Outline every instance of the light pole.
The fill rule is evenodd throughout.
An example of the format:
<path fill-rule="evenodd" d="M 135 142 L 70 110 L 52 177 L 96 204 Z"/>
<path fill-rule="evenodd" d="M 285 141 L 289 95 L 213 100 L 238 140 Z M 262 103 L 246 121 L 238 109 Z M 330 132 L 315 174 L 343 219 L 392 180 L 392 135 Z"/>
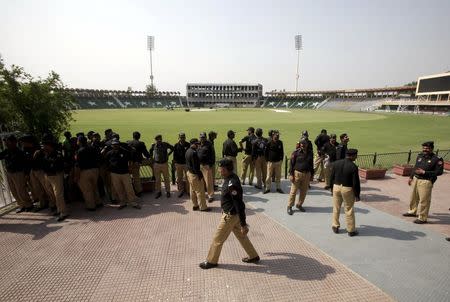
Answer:
<path fill-rule="evenodd" d="M 295 90 L 297 93 L 298 89 L 299 73 L 299 64 L 300 54 L 300 50 L 302 50 L 302 35 L 296 35 L 295 38 L 295 46 L 297 53 L 297 61 L 296 78 L 296 83 Z"/>
<path fill-rule="evenodd" d="M 152 52 L 154 49 L 154 36 L 147 36 L 147 47 L 149 51 L 150 55 L 150 66 L 151 76 L 150 74 L 151 85 L 152 89 L 154 89 L 153 80 L 154 76 L 153 78 L 152 61 Z"/>

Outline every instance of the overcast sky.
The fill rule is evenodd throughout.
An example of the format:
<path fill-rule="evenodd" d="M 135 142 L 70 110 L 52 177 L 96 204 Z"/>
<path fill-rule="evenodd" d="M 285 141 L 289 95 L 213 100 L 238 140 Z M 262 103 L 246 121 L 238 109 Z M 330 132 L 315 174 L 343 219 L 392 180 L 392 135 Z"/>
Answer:
<path fill-rule="evenodd" d="M 125 89 L 129 86 L 137 90 L 142 90 L 149 81 L 149 54 L 146 48 L 146 35 L 155 35 L 154 68 L 155 84 L 159 90 L 184 92 L 187 82 L 262 83 L 265 91 L 275 89 L 295 90 L 296 57 L 294 35 L 303 34 L 304 46 L 300 56 L 300 90 L 380 87 L 405 84 L 423 75 L 450 71 L 450 0 L 396 1 L 359 0 L 353 1 L 247 0 L 196 0 L 126 1 L 0 0 L 0 52 L 6 63 L 19 65 L 35 76 L 42 76 L 53 70 L 60 74 L 67 85 L 74 88 Z"/>

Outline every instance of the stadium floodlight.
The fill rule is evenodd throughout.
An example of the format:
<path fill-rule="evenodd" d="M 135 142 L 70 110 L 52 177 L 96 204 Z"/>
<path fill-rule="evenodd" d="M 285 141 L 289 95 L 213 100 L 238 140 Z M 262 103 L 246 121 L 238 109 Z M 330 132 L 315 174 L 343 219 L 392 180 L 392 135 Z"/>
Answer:
<path fill-rule="evenodd" d="M 154 88 L 153 81 L 154 78 L 152 68 L 152 52 L 154 49 L 154 36 L 147 36 L 147 49 L 149 50 L 150 56 L 150 67 L 151 73 L 150 77 L 151 83 L 152 88 Z"/>
<path fill-rule="evenodd" d="M 300 50 L 304 49 L 303 48 L 302 37 L 302 35 L 296 35 L 295 38 L 295 48 L 297 52 L 297 60 L 296 79 L 296 86 L 295 90 L 297 93 L 298 89 L 299 73 L 299 68 Z"/>

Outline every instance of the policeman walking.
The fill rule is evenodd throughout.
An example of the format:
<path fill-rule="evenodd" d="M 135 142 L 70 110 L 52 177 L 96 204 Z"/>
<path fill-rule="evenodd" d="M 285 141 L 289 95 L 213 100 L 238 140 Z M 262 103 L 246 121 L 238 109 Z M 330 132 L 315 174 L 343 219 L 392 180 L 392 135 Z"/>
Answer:
<path fill-rule="evenodd" d="M 224 158 L 219 163 L 220 172 L 224 179 L 224 182 L 222 186 L 221 199 L 222 217 L 213 238 L 206 261 L 202 262 L 199 266 L 203 269 L 209 269 L 217 266 L 222 248 L 222 246 L 232 231 L 248 255 L 241 260 L 246 263 L 257 263 L 261 259 L 247 236 L 249 229 L 246 222 L 245 207 L 243 200 L 243 190 L 238 176 L 233 173 L 233 164 L 231 160 Z"/>
<path fill-rule="evenodd" d="M 222 153 L 222 157 L 230 159 L 233 163 L 234 170 L 233 173 L 237 173 L 237 162 L 236 158 L 238 153 L 242 151 L 242 149 L 239 149 L 235 141 L 234 140 L 235 136 L 235 132 L 233 130 L 229 130 L 227 133 L 227 140 L 224 141 L 223 146 Z"/>
<path fill-rule="evenodd" d="M 133 140 L 127 141 L 128 145 L 132 150 L 132 159 L 131 172 L 133 184 L 134 189 L 137 196 L 141 196 L 142 192 L 142 187 L 140 175 L 140 168 L 144 157 L 148 159 L 151 157 L 144 142 L 140 141 L 141 134 L 136 130 L 133 134 Z"/>
<path fill-rule="evenodd" d="M 254 127 L 249 127 L 247 130 L 247 135 L 239 141 L 240 149 L 244 151 L 244 156 L 242 162 L 242 173 L 241 177 L 242 185 L 245 185 L 246 176 L 248 171 L 248 182 L 250 186 L 253 185 L 254 171 L 254 161 L 252 157 L 252 143 L 256 138 L 255 131 Z M 243 143 L 245 143 L 245 147 L 244 149 Z"/>
<path fill-rule="evenodd" d="M 299 143 L 299 148 L 292 153 L 290 161 L 290 168 L 289 172 L 290 176 L 290 180 L 292 184 L 291 187 L 287 211 L 288 215 L 293 215 L 292 205 L 294 205 L 298 189 L 300 191 L 299 202 L 295 205 L 300 212 L 305 212 L 305 210 L 302 206 L 305 200 L 309 186 L 310 179 L 313 174 L 313 155 L 308 149 L 308 144 L 306 140 L 301 140 Z"/>
<path fill-rule="evenodd" d="M 206 204 L 205 189 L 204 184 L 202 180 L 203 176 L 200 166 L 200 162 L 197 151 L 200 143 L 199 143 L 198 139 L 194 138 L 190 140 L 190 147 L 186 152 L 185 157 L 187 173 L 187 178 L 189 183 L 190 193 L 190 197 L 193 204 L 193 211 L 210 211 Z"/>
<path fill-rule="evenodd" d="M 177 188 L 179 193 L 177 197 L 182 197 L 187 189 L 189 193 L 189 183 L 187 179 L 186 154 L 187 150 L 190 148 L 190 144 L 186 140 L 186 136 L 184 132 L 179 133 L 179 140 L 175 145 L 174 143 L 173 161 L 175 165 L 176 177 Z"/>
<path fill-rule="evenodd" d="M 433 184 L 437 179 L 437 177 L 443 174 L 443 159 L 438 157 L 433 151 L 434 147 L 434 141 L 427 141 L 422 144 L 422 152 L 417 157 L 413 171 L 408 181 L 408 185 L 412 186 L 412 190 L 409 209 L 407 213 L 403 214 L 403 216 L 410 217 L 418 217 L 413 223 L 420 224 L 427 223 L 427 220 L 430 207 Z"/>
<path fill-rule="evenodd" d="M 161 174 L 163 175 L 166 193 L 166 197 L 169 198 L 170 196 L 170 182 L 168 162 L 169 157 L 172 153 L 174 149 L 173 146 L 168 143 L 162 141 L 162 134 L 155 135 L 155 143 L 151 145 L 150 151 L 150 155 L 154 162 L 153 167 L 153 171 L 155 175 L 155 186 L 156 194 L 155 198 L 161 197 Z"/>
<path fill-rule="evenodd" d="M 265 156 L 267 161 L 267 171 L 266 184 L 264 194 L 269 193 L 271 189 L 272 177 L 273 176 L 275 177 L 276 189 L 277 193 L 284 193 L 281 188 L 281 169 L 284 153 L 283 142 L 279 138 L 280 135 L 278 131 L 273 131 L 271 139 L 267 145 L 265 152 Z"/>
<path fill-rule="evenodd" d="M 358 168 L 354 163 L 357 157 L 357 149 L 348 149 L 346 152 L 346 158 L 336 161 L 333 165 L 330 180 L 331 178 L 331 190 L 333 197 L 333 206 L 332 229 L 334 233 L 338 234 L 340 225 L 339 220 L 340 211 L 343 201 L 345 204 L 345 213 L 348 236 L 352 237 L 358 234 L 355 225 L 354 202 L 360 200 L 360 181 L 358 172 Z"/>

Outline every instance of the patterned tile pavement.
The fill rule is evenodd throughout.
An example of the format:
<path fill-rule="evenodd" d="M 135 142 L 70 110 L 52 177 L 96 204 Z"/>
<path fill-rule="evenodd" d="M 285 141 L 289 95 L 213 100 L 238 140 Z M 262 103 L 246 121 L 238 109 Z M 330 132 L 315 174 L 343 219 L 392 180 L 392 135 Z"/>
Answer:
<path fill-rule="evenodd" d="M 198 268 L 198 263 L 205 259 L 214 230 L 220 218 L 220 211 L 217 200 L 212 204 L 213 212 L 208 213 L 192 212 L 191 205 L 188 201 L 175 198 L 154 200 L 151 194 L 143 197 L 143 210 L 129 208 L 119 211 L 111 207 L 106 207 L 94 213 L 84 211 L 81 204 L 72 204 L 72 215 L 66 222 L 57 223 L 46 213 L 6 214 L 0 217 L 0 301 L 330 301 L 391 301 L 390 297 L 331 257 L 255 209 L 248 208 L 248 221 L 251 227 L 249 236 L 262 258 L 261 264 L 244 264 L 239 259 L 246 255 L 232 234 L 224 246 L 218 268 L 205 271 Z"/>

